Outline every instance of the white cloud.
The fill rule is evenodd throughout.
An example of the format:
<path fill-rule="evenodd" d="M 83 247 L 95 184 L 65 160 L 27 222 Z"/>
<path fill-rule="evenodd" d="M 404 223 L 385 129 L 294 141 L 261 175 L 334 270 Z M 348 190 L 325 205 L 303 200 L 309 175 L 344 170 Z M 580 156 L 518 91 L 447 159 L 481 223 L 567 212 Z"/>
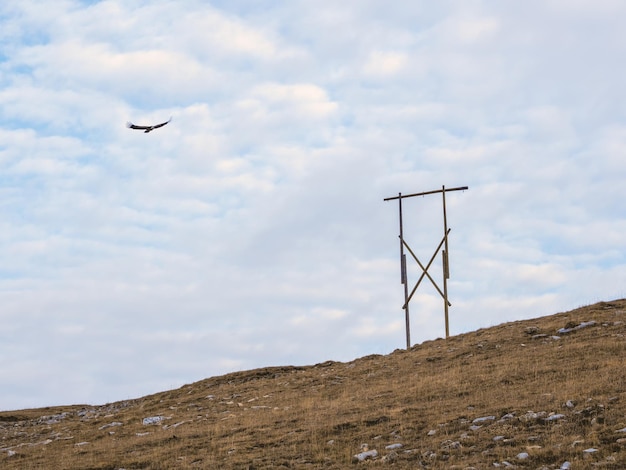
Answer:
<path fill-rule="evenodd" d="M 408 61 L 408 58 L 406 54 L 399 52 L 391 52 L 373 51 L 364 67 L 364 72 L 369 75 L 386 77 L 398 74 L 406 65 Z"/>
<path fill-rule="evenodd" d="M 503 3 L 407 2 L 392 8 L 379 2 L 292 2 L 261 7 L 239 2 L 124 2 L 109 0 L 93 3 L 65 1 L 51 6 L 29 1 L 0 5 L 0 36 L 6 51 L 0 60 L 0 297 L 3 306 L 0 357 L 7 408 L 81 402 L 104 402 L 150 393 L 220 373 L 262 366 L 342 360 L 404 347 L 404 319 L 398 257 L 398 206 L 384 197 L 468 185 L 470 190 L 446 196 L 452 266 L 450 324 L 453 333 L 562 310 L 624 294 L 624 188 L 623 64 L 623 5 L 608 0 L 593 6 L 560 2 Z M 429 259 L 443 234 L 440 195 L 404 200 L 405 238 L 420 259 Z M 442 299 L 428 281 L 423 283 L 411 303 L 412 342 L 444 336 Z M 125 121 L 158 122 L 171 116 L 172 123 L 147 135 L 124 128 Z M 434 279 L 440 280 L 441 260 L 437 255 L 432 267 Z M 415 283 L 420 269 L 410 260 L 410 280 Z"/>
<path fill-rule="evenodd" d="M 497 17 L 483 16 L 471 17 L 461 16 L 459 17 L 454 17 L 449 20 L 442 23 L 441 27 L 443 28 L 442 35 L 450 39 L 457 41 L 462 45 L 475 45 L 476 43 L 494 40 L 494 38 L 501 28 L 501 22 Z"/>

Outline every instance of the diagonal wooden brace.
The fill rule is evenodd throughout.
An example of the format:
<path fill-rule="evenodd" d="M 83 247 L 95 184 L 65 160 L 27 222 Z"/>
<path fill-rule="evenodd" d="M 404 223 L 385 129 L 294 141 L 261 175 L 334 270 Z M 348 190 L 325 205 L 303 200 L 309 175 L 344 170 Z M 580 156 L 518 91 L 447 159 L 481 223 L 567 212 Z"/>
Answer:
<path fill-rule="evenodd" d="M 451 229 L 448 229 L 446 233 L 433 254 L 426 267 L 424 267 L 417 257 L 408 245 L 403 239 L 402 243 L 412 256 L 418 264 L 423 271 L 415 286 L 412 290 L 405 303 L 402 308 L 405 309 L 424 277 L 424 276 L 428 277 L 428 278 L 444 300 L 447 298 L 432 278 L 428 272 L 428 270 L 445 242 L 449 233 L 450 233 Z M 452 304 L 447 300 L 448 306 L 452 306 Z"/>

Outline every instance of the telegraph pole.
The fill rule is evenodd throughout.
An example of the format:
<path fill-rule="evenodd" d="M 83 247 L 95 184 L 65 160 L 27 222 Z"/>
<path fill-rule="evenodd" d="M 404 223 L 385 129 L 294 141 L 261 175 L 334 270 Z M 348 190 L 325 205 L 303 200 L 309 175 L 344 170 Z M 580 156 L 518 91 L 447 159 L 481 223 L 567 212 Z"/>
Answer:
<path fill-rule="evenodd" d="M 401 282 L 404 286 L 404 303 L 403 308 L 405 312 L 407 350 L 411 347 L 410 330 L 409 303 L 413 295 L 419 286 L 424 277 L 428 278 L 442 297 L 444 301 L 445 331 L 446 339 L 449 337 L 449 322 L 448 309 L 451 305 L 448 299 L 448 292 L 447 281 L 450 277 L 449 261 L 448 237 L 450 230 L 447 225 L 446 203 L 445 192 L 467 190 L 468 186 L 459 187 L 446 189 L 443 185 L 442 189 L 405 195 L 398 193 L 398 196 L 386 198 L 383 201 L 398 200 L 400 232 L 400 251 L 401 273 Z M 442 194 L 444 229 L 443 237 L 435 252 L 426 266 L 423 265 L 411 249 L 404 239 L 403 226 L 402 199 L 420 196 L 424 196 L 438 193 Z M 415 286 L 409 295 L 408 285 L 406 255 L 404 251 L 405 247 L 420 267 L 422 272 Z M 443 285 L 443 292 L 438 286 L 428 272 L 428 270 L 442 247 Z"/>
<path fill-rule="evenodd" d="M 401 273 L 401 282 L 404 286 L 404 296 L 405 302 L 403 308 L 405 312 L 406 335 L 407 349 L 409 349 L 411 344 L 410 337 L 410 320 L 408 300 L 408 286 L 406 268 L 406 256 L 404 253 L 402 207 L 402 196 L 400 192 L 398 195 L 399 207 L 400 241 L 400 251 Z"/>
<path fill-rule="evenodd" d="M 446 204 L 445 195 L 446 191 L 445 186 L 442 186 L 443 217 L 444 225 L 444 249 L 442 253 L 443 278 L 444 304 L 445 328 L 446 340 L 449 336 L 449 322 L 448 309 L 449 307 L 447 285 L 447 279 L 449 279 L 448 238 L 448 233 L 446 211 Z"/>

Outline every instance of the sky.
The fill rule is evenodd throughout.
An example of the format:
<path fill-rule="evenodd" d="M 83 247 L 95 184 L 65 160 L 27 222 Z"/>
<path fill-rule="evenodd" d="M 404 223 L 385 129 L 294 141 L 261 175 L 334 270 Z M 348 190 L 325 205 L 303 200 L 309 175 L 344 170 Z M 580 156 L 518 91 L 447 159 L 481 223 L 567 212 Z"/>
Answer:
<path fill-rule="evenodd" d="M 386 197 L 466 186 L 470 189 L 446 193 L 450 270 L 448 287 L 451 336 L 516 320 L 543 316 L 626 295 L 626 61 L 626 2 L 615 0 L 442 1 L 322 0 L 149 0 L 7 0 L 0 8 L 0 410 L 75 404 L 100 404 L 147 395 L 226 373 L 263 367 L 341 361 L 406 348 L 403 287 L 400 282 L 398 202 Z M 441 254 L 434 252 L 443 236 L 442 193 L 403 199 L 403 238 L 424 265 L 435 254 L 429 274 L 442 287 Z M 409 303 L 412 345 L 445 336 L 443 299 L 427 278 Z M 155 124 L 173 117 L 169 124 L 148 134 L 126 128 L 126 123 Z M 410 291 L 422 272 L 410 255 L 407 264 Z"/>

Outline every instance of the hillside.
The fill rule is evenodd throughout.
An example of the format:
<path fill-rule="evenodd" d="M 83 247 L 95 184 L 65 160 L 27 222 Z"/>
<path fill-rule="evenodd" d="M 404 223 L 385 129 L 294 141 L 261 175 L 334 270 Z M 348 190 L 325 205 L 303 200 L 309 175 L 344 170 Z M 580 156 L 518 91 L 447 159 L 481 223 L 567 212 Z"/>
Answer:
<path fill-rule="evenodd" d="M 457 336 L 428 342 L 383 356 L 367 356 L 348 363 L 328 362 L 306 367 L 272 367 L 215 377 L 155 395 L 99 406 L 65 406 L 0 413 L 0 469 L 164 469 L 179 468 L 236 469 L 365 468 L 430 469 L 509 468 L 550 469 L 626 469 L 626 300 L 621 299 L 535 319 L 508 323 Z"/>

